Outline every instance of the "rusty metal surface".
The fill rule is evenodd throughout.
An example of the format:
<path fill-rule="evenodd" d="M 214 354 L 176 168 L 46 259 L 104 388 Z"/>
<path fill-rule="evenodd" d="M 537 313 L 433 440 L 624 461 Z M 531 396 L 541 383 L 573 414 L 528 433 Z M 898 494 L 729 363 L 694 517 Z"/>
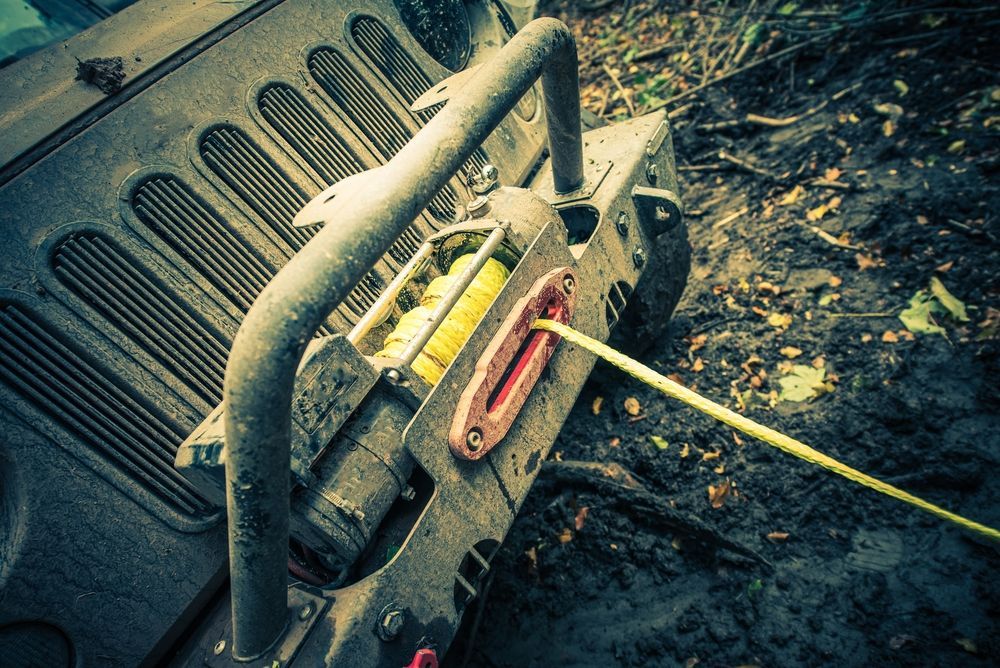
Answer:
<path fill-rule="evenodd" d="M 558 336 L 549 336 L 550 332 L 532 331 L 532 325 L 537 318 L 548 318 L 567 324 L 572 317 L 576 291 L 576 275 L 570 267 L 560 267 L 539 278 L 527 293 L 514 306 L 511 312 L 500 326 L 475 366 L 474 374 L 457 402 L 448 440 L 452 453 L 461 459 L 476 461 L 483 457 L 504 438 L 526 402 L 560 340 Z"/>

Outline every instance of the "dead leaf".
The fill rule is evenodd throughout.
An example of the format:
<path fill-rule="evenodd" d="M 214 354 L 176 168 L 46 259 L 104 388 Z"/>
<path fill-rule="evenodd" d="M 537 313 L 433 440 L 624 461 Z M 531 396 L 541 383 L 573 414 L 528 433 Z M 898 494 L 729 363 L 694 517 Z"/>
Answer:
<path fill-rule="evenodd" d="M 887 343 L 896 343 L 900 340 L 898 336 L 894 331 L 888 330 L 883 333 L 881 338 L 882 342 Z"/>
<path fill-rule="evenodd" d="M 616 448 L 620 446 L 621 439 L 618 437 L 612 437 L 609 442 L 609 446 L 613 448 Z"/>
<path fill-rule="evenodd" d="M 682 448 L 680 452 L 680 458 L 687 458 L 690 453 L 690 447 L 689 443 L 684 443 Z"/>
<path fill-rule="evenodd" d="M 892 136 L 895 132 L 895 125 L 892 120 L 887 119 L 883 122 L 882 129 L 883 135 L 888 138 Z"/>
<path fill-rule="evenodd" d="M 786 346 L 779 350 L 780 354 L 789 359 L 794 359 L 798 357 L 803 354 L 802 350 L 796 347 L 792 346 Z"/>
<path fill-rule="evenodd" d="M 631 416 L 638 416 L 641 412 L 641 406 L 638 400 L 634 397 L 627 397 L 624 402 L 624 407 L 627 413 Z"/>
<path fill-rule="evenodd" d="M 811 363 L 812 367 L 817 369 L 821 369 L 825 367 L 825 357 L 821 355 L 814 358 Z"/>
<path fill-rule="evenodd" d="M 771 313 L 768 317 L 768 324 L 781 329 L 787 329 L 792 323 L 794 317 L 790 314 Z"/>
<path fill-rule="evenodd" d="M 835 167 L 827 169 L 824 173 L 824 179 L 828 181 L 837 181 L 842 174 L 841 170 Z"/>
<path fill-rule="evenodd" d="M 752 312 L 762 317 L 767 317 L 768 311 L 758 306 L 755 305 L 751 307 Z"/>
<path fill-rule="evenodd" d="M 829 210 L 829 208 L 826 204 L 822 204 L 817 207 L 807 211 L 806 216 L 808 220 L 813 222 L 821 220 Z"/>
<path fill-rule="evenodd" d="M 770 292 L 775 295 L 779 295 L 781 291 L 780 287 L 775 285 L 770 282 L 766 281 L 762 281 L 756 285 L 758 292 Z"/>
<path fill-rule="evenodd" d="M 877 268 L 884 264 L 872 256 L 873 255 L 858 253 L 854 256 L 860 271 Z"/>
<path fill-rule="evenodd" d="M 658 435 L 649 435 L 648 438 L 650 442 L 654 445 L 660 450 L 664 450 L 668 448 L 669 444 L 667 440 L 662 437 Z"/>
<path fill-rule="evenodd" d="M 945 273 L 951 270 L 955 263 L 953 260 L 944 263 L 937 266 L 934 271 L 940 273 Z"/>
<path fill-rule="evenodd" d="M 841 286 L 844 280 L 840 277 L 833 275 L 828 280 L 828 285 L 833 288 L 837 288 Z"/>
<path fill-rule="evenodd" d="M 900 97 L 903 97 L 907 95 L 910 89 L 907 83 L 901 79 L 897 79 L 893 81 L 893 85 L 897 92 Z"/>
<path fill-rule="evenodd" d="M 600 413 L 603 402 L 603 396 L 598 396 L 593 400 L 591 408 L 593 415 L 599 415 Z"/>
<path fill-rule="evenodd" d="M 709 452 L 704 452 L 702 456 L 702 461 L 708 461 L 718 459 L 722 453 L 719 451 L 711 451 Z"/>
<path fill-rule="evenodd" d="M 782 388 L 779 397 L 781 401 L 802 402 L 811 401 L 833 390 L 833 384 L 827 381 L 825 369 L 812 367 L 804 365 L 794 365 L 790 374 L 779 379 L 779 384 Z"/>
<path fill-rule="evenodd" d="M 678 373 L 674 372 L 675 373 L 668 374 L 667 377 L 670 380 L 683 386 L 684 382 L 682 378 Z"/>
<path fill-rule="evenodd" d="M 704 347 L 708 339 L 708 334 L 702 334 L 684 339 L 689 343 L 689 352 L 694 352 Z"/>
<path fill-rule="evenodd" d="M 575 516 L 575 527 L 576 531 L 580 531 L 583 527 L 589 513 L 589 506 L 582 506 L 577 512 Z"/>
<path fill-rule="evenodd" d="M 571 530 L 567 527 L 560 532 L 557 537 L 561 544 L 565 544 L 573 540 L 573 535 Z"/>
<path fill-rule="evenodd" d="M 804 191 L 804 189 L 801 185 L 797 185 L 781 199 L 779 200 L 778 204 L 785 206 L 795 204 Z"/>
<path fill-rule="evenodd" d="M 867 343 L 872 342 L 873 338 L 872 334 L 868 333 L 865 333 L 861 334 L 860 339 L 862 343 Z"/>
<path fill-rule="evenodd" d="M 927 216 L 923 215 L 917 215 L 916 220 L 918 224 L 924 226 L 929 224 L 929 220 Z"/>
<path fill-rule="evenodd" d="M 701 372 L 704 368 L 704 363 L 701 357 L 697 357 L 692 365 L 691 370 L 692 372 L 697 373 Z"/>
<path fill-rule="evenodd" d="M 718 509 L 723 506 L 730 495 L 731 487 L 731 483 L 728 478 L 718 486 L 708 485 L 708 493 L 710 505 L 714 509 Z"/>
<path fill-rule="evenodd" d="M 744 444 L 743 440 L 740 437 L 738 433 L 734 431 L 732 435 L 734 442 L 737 446 L 743 446 Z"/>
<path fill-rule="evenodd" d="M 767 534 L 765 537 L 773 542 L 783 542 L 788 539 L 790 534 L 786 532 L 774 531 Z"/>
<path fill-rule="evenodd" d="M 954 154 L 958 154 L 963 152 L 966 146 L 966 143 L 964 139 L 959 139 L 951 142 L 947 148 L 947 152 Z"/>

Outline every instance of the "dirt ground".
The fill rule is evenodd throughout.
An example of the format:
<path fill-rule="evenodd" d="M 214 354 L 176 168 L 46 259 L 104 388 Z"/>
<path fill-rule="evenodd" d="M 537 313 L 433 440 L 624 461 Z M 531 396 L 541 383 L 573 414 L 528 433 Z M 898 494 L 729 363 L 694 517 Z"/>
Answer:
<path fill-rule="evenodd" d="M 569 3 L 544 9 L 574 26 L 581 43 L 585 105 L 610 120 L 669 102 L 692 247 L 692 273 L 669 332 L 644 355 L 644 361 L 702 393 L 877 477 L 990 526 L 1000 526 L 1000 413 L 1000 227 L 997 216 L 1000 103 L 996 33 L 1000 11 L 972 3 L 929 12 L 945 3 L 874 3 L 867 5 L 747 3 L 676 3 L 618 3 L 591 12 Z M 592 377 L 562 431 L 549 462 L 497 558 L 493 581 L 477 624 L 474 609 L 446 662 L 448 666 L 986 665 L 1000 663 L 1000 552 L 995 544 L 751 440 L 602 365 Z M 937 304 L 924 325 L 944 332 L 911 332 L 897 316 L 935 279 L 966 306 L 965 321 Z M 642 497 L 577 483 L 565 473 L 573 460 L 623 467 L 650 493 Z M 794 45 L 794 51 L 692 92 L 700 83 Z M 634 58 L 660 44 L 677 45 L 665 58 Z M 794 401 L 793 378 L 804 377 L 807 401 Z M 677 515 L 666 523 L 649 497 Z M 699 33 L 716 49 L 697 52 Z"/>

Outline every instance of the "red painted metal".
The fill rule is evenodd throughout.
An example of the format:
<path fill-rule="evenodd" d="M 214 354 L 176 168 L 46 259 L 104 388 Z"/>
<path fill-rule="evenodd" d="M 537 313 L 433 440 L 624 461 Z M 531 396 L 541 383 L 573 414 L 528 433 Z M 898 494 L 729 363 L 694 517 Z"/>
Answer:
<path fill-rule="evenodd" d="M 460 459 L 476 460 L 484 456 L 506 435 L 532 390 L 560 339 L 557 334 L 531 329 L 536 319 L 545 318 L 568 323 L 572 315 L 575 299 L 576 276 L 570 267 L 561 267 L 538 279 L 526 295 L 517 302 L 477 362 L 472 378 L 460 397 L 449 435 L 449 445 L 453 454 Z"/>
<path fill-rule="evenodd" d="M 431 649 L 418 649 L 412 660 L 405 668 L 438 668 L 439 664 L 435 651 Z"/>

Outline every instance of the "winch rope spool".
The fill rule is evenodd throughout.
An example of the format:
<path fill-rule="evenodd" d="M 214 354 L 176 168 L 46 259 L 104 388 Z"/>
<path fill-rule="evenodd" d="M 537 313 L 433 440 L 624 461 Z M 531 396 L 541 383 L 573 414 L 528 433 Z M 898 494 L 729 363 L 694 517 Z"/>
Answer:
<path fill-rule="evenodd" d="M 817 465 L 857 483 L 913 506 L 966 529 L 996 541 L 1000 541 L 1000 531 L 951 512 L 848 466 L 793 438 L 751 420 L 708 399 L 600 342 L 585 335 L 566 325 L 551 320 L 537 319 L 534 328 L 556 333 L 565 339 L 593 353 L 636 379 L 741 432 L 805 461 Z"/>
<path fill-rule="evenodd" d="M 454 359 L 502 288 L 510 272 L 500 261 L 490 258 L 472 281 L 431 338 L 410 365 L 414 372 L 432 386 L 437 384 L 447 367 Z M 473 253 L 459 256 L 452 264 L 447 274 L 433 279 L 421 297 L 419 306 L 403 314 L 393 331 L 385 339 L 382 350 L 374 354 L 378 357 L 396 359 L 400 358 L 407 345 L 429 320 L 435 306 L 459 277 L 462 271 L 474 258 Z"/>

